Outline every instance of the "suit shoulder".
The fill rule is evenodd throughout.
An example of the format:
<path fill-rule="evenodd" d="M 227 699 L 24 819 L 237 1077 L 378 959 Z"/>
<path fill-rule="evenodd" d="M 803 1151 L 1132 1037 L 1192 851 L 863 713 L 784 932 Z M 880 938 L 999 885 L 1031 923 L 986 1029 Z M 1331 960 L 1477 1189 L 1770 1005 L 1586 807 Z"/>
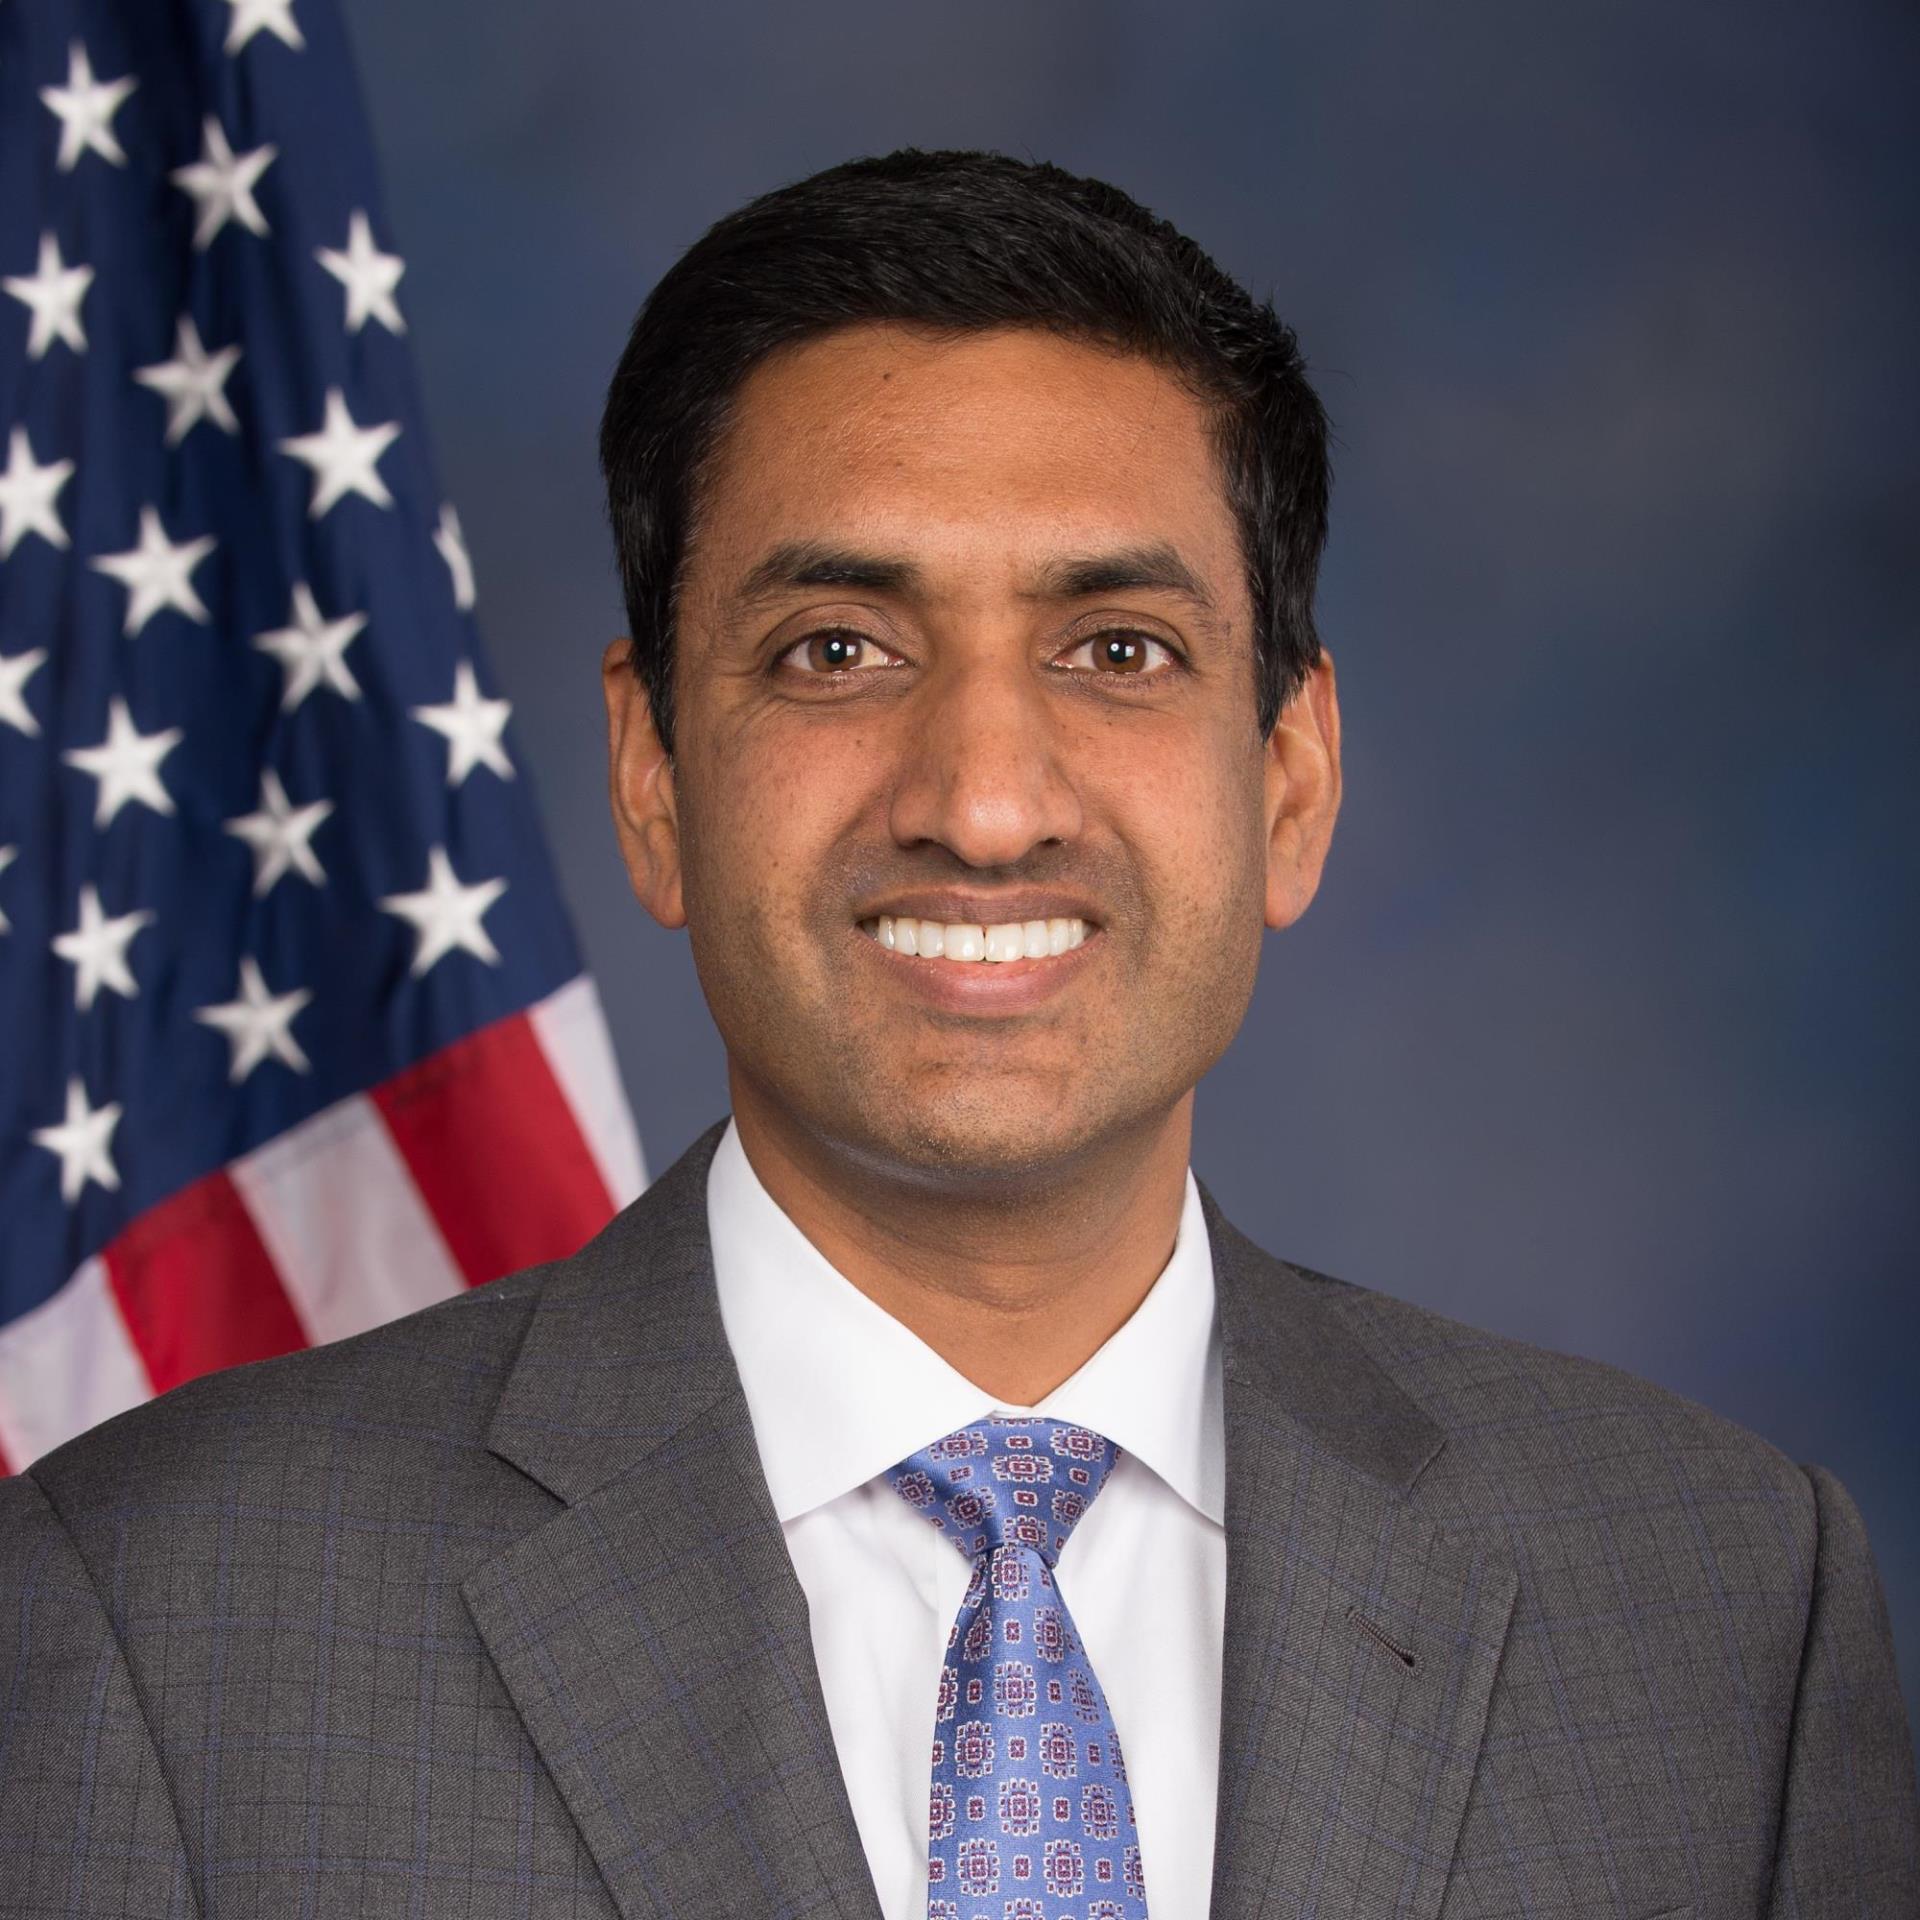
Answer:
<path fill-rule="evenodd" d="M 155 1498 L 208 1485 L 239 1466 L 250 1475 L 284 1473 L 305 1453 L 344 1446 L 369 1468 L 422 1447 L 477 1447 L 539 1294 L 560 1263 L 531 1267 L 340 1340 L 203 1375 L 96 1426 L 34 1461 L 30 1472 L 69 1524 L 126 1496 L 130 1485 Z"/>
<path fill-rule="evenodd" d="M 1516 1487 L 1607 1500 L 1628 1489 L 1659 1505 L 1677 1489 L 1714 1495 L 1741 1488 L 1784 1505 L 1809 1539 L 1816 1524 L 1814 1492 L 1802 1467 L 1754 1431 L 1674 1391 L 1617 1366 L 1486 1331 L 1392 1295 L 1293 1267 L 1353 1329 L 1376 1363 L 1440 1428 L 1457 1460 L 1470 1460 L 1503 1496 Z"/>

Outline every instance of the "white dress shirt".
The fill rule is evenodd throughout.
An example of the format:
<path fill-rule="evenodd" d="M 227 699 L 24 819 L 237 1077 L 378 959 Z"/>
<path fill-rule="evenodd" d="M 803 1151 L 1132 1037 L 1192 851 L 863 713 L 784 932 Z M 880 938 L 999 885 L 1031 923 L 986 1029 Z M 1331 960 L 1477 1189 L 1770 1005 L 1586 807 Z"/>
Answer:
<path fill-rule="evenodd" d="M 1105 1434 L 1121 1451 L 1114 1469 L 1059 1558 L 1059 1585 L 1112 1711 L 1135 1806 L 1148 1909 L 1154 1920 L 1205 1920 L 1215 1827 L 1226 1566 L 1222 1394 L 1211 1250 L 1191 1174 L 1174 1253 L 1139 1308 L 1077 1372 L 1032 1408 L 997 1403 L 839 1273 L 770 1198 L 730 1124 L 711 1165 L 706 1196 L 721 1316 L 740 1373 L 775 1512 L 805 1597 L 828 1717 L 864 1852 L 887 1920 L 923 1920 L 927 1910 L 928 1810 L 935 1694 L 947 1642 L 969 1578 L 968 1562 L 895 1493 L 884 1471 L 935 1439 L 993 1412 L 1053 1415 Z"/>

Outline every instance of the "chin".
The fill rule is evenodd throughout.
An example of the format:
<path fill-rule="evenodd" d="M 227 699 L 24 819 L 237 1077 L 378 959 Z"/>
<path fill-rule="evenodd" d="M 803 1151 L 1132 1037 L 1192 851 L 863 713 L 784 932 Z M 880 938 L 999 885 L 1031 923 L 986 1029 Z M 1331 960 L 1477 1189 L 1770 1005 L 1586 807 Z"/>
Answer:
<path fill-rule="evenodd" d="M 822 1129 L 874 1169 L 891 1177 L 962 1187 L 1011 1187 L 1057 1177 L 1088 1153 L 1139 1127 L 1148 1114 L 1117 1110 L 1109 1094 L 1098 1106 L 1061 1099 L 1057 1085 L 1042 1099 L 1028 1086 L 1010 1085 L 963 1094 L 933 1091 L 916 1100 L 887 1099 L 860 1102 L 858 1118 L 848 1115 Z M 1164 1112 L 1166 1101 L 1154 1104 L 1152 1113 Z"/>

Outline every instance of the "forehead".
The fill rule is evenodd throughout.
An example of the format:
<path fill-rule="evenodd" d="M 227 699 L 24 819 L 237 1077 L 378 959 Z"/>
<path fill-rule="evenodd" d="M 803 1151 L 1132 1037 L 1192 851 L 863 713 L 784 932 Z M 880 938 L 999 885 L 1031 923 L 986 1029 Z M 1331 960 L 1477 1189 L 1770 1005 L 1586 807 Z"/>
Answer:
<path fill-rule="evenodd" d="M 1026 328 L 946 335 L 901 326 L 861 324 L 782 350 L 757 366 L 743 384 L 707 471 L 688 574 L 742 561 L 782 539 L 852 536 L 914 550 L 933 564 L 980 565 L 989 553 L 1017 566 L 1088 538 L 1170 541 L 1205 571 L 1232 566 L 1235 534 L 1212 438 L 1210 410 L 1173 375 L 1151 361 Z"/>

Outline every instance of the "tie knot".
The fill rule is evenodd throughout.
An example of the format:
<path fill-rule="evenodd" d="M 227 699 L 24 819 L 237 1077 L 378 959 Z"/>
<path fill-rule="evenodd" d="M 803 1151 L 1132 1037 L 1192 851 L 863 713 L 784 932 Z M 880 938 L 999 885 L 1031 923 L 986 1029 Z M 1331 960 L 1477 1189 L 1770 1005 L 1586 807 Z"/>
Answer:
<path fill-rule="evenodd" d="M 1028 1547 L 1053 1567 L 1073 1528 L 1094 1500 L 1119 1454 L 1114 1444 L 1093 1430 L 1043 1416 L 986 1419 L 936 1440 L 887 1471 L 895 1490 L 971 1560 L 1009 1546 Z"/>

